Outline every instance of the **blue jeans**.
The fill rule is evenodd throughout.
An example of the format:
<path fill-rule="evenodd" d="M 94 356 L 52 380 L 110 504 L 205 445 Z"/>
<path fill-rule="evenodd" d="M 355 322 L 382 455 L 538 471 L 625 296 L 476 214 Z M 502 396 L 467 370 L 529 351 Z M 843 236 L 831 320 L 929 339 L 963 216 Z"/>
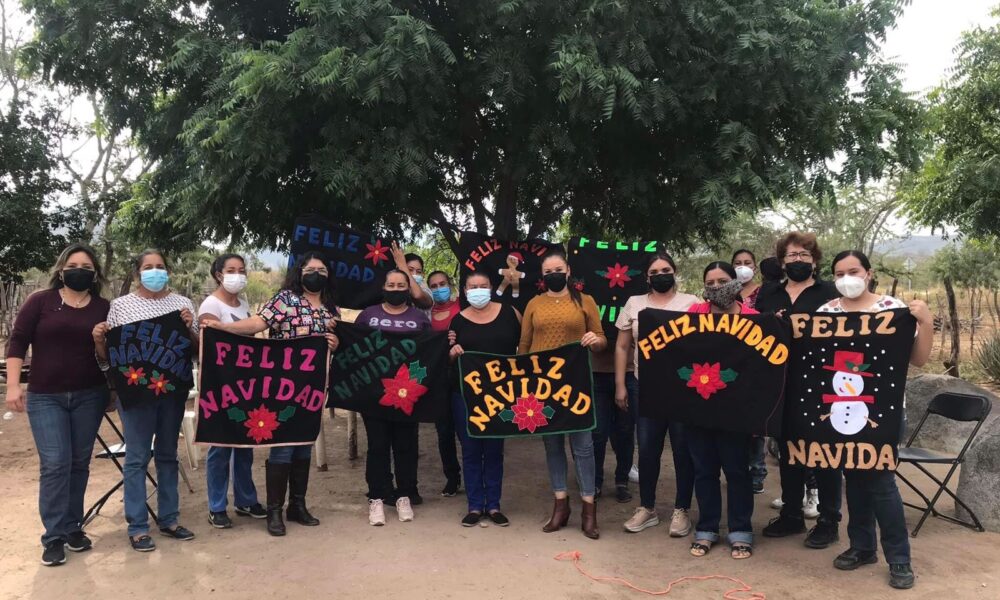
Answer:
<path fill-rule="evenodd" d="M 206 477 L 209 512 L 222 512 L 226 510 L 230 473 L 232 469 L 234 505 L 238 507 L 247 507 L 258 503 L 257 493 L 252 478 L 252 468 L 254 453 L 252 448 L 233 448 L 212 446 L 208 451 L 206 461 Z"/>
<path fill-rule="evenodd" d="M 767 469 L 765 455 L 765 446 L 766 438 L 763 436 L 754 436 L 751 443 L 750 462 L 750 471 L 753 483 L 763 485 L 767 475 Z"/>
<path fill-rule="evenodd" d="M 582 497 L 592 497 L 596 494 L 595 469 L 592 432 L 588 431 L 574 433 L 545 435 L 543 438 L 550 481 L 553 492 L 567 492 L 567 480 L 568 464 L 564 448 L 565 438 L 569 437 L 570 445 L 573 456 L 579 490 Z"/>
<path fill-rule="evenodd" d="M 877 552 L 876 522 L 881 533 L 882 548 L 887 564 L 910 563 L 910 549 L 903 505 L 895 479 L 895 473 L 891 471 L 872 471 L 844 470 L 848 511 L 848 532 L 851 548 L 867 552 Z"/>
<path fill-rule="evenodd" d="M 271 447 L 268 460 L 271 464 L 290 464 L 293 462 L 304 460 L 311 460 L 312 444 L 300 445 L 278 446 Z"/>
<path fill-rule="evenodd" d="M 628 474 L 632 465 L 635 441 L 635 423 L 632 412 L 637 410 L 638 396 L 638 382 L 632 373 L 626 374 L 626 387 L 628 395 L 629 409 L 625 411 L 619 409 L 615 403 L 615 377 L 613 373 L 593 373 L 594 398 L 597 420 L 597 427 L 592 433 L 594 446 L 595 472 L 595 481 L 596 489 L 601 489 L 604 481 L 604 464 L 607 445 L 609 438 L 616 458 L 614 477 L 616 486 L 625 486 L 628 482 Z"/>
<path fill-rule="evenodd" d="M 128 535 L 132 537 L 148 534 L 149 529 L 146 502 L 146 472 L 151 456 L 155 462 L 157 477 L 157 502 L 158 524 L 160 528 L 170 528 L 177 524 L 179 513 L 177 444 L 186 403 L 179 400 L 160 400 L 138 405 L 128 409 L 119 407 L 119 414 L 123 425 L 126 448 L 125 464 L 123 469 L 125 514 L 128 525 Z"/>
<path fill-rule="evenodd" d="M 669 433 L 675 474 L 676 486 L 674 508 L 690 509 L 695 485 L 694 467 L 684 426 L 677 422 L 669 423 L 665 420 L 640 417 L 638 421 L 639 471 L 640 505 L 653 511 L 656 500 L 656 489 L 660 472 L 662 455 L 665 439 Z"/>
<path fill-rule="evenodd" d="M 748 466 L 751 435 L 707 429 L 701 427 L 685 426 L 695 470 L 695 486 L 699 510 L 699 519 L 695 529 L 695 540 L 718 541 L 722 509 L 720 471 L 725 474 L 727 485 L 727 517 L 728 539 L 730 543 L 753 543 L 753 537 L 751 520 L 754 506 L 752 481 Z"/>
<path fill-rule="evenodd" d="M 461 394 L 456 392 L 452 397 L 452 409 L 454 421 L 453 429 L 457 434 L 461 443 L 463 467 L 466 481 L 465 486 L 469 511 L 489 512 L 500 509 L 500 502 L 502 490 L 504 449 L 504 440 L 475 438 L 469 436 L 467 426 L 467 409 Z"/>
<path fill-rule="evenodd" d="M 65 539 L 67 535 L 81 530 L 84 511 L 84 498 L 89 476 L 89 467 L 95 441 L 109 393 L 105 385 L 93 388 L 65 393 L 39 394 L 28 392 L 26 410 L 39 457 L 40 467 L 39 492 L 39 512 L 45 531 L 41 539 L 43 545 L 56 540 Z"/>

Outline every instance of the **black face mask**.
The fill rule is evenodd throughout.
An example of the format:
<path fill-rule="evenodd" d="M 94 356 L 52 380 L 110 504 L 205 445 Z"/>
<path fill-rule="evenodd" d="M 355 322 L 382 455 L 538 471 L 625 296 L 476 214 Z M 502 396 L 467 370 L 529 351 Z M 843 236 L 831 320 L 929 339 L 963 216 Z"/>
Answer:
<path fill-rule="evenodd" d="M 785 271 L 789 279 L 796 282 L 802 282 L 808 280 L 813 274 L 814 268 L 813 264 L 797 261 L 785 265 Z"/>
<path fill-rule="evenodd" d="M 650 287 L 655 291 L 659 293 L 666 293 L 675 286 L 675 275 L 672 273 L 660 273 L 650 277 Z"/>
<path fill-rule="evenodd" d="M 385 290 L 383 293 L 383 297 L 385 302 L 392 306 L 400 306 L 405 304 L 410 298 L 410 292 L 407 290 Z"/>
<path fill-rule="evenodd" d="M 95 271 L 81 268 L 66 269 L 62 273 L 62 280 L 65 286 L 70 289 L 75 291 L 82 292 L 91 289 L 96 276 Z"/>
<path fill-rule="evenodd" d="M 308 291 L 314 293 L 320 293 L 327 285 L 328 276 L 317 272 L 313 272 L 307 274 L 302 277 L 302 286 Z"/>
<path fill-rule="evenodd" d="M 546 289 L 557 293 L 566 288 L 567 282 L 567 273 L 560 273 L 554 272 L 543 275 L 543 279 Z"/>

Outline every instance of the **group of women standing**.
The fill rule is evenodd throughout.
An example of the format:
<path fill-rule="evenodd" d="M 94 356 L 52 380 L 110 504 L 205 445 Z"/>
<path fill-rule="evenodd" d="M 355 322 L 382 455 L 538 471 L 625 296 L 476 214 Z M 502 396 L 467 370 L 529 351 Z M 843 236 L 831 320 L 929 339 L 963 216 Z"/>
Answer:
<path fill-rule="evenodd" d="M 618 461 L 615 471 L 616 500 L 629 502 L 627 467 L 633 456 L 633 429 L 637 433 L 640 504 L 623 528 L 634 533 L 658 525 L 656 492 L 665 440 L 670 439 L 676 483 L 669 535 L 683 538 L 694 532 L 691 555 L 704 557 L 719 540 L 722 509 L 720 473 L 726 476 L 728 542 L 734 560 L 753 556 L 753 495 L 764 488 L 763 440 L 752 436 L 638 416 L 637 406 L 642 374 L 637 369 L 638 314 L 646 308 L 708 313 L 871 311 L 906 306 L 896 299 L 871 292 L 872 265 L 860 251 L 842 252 L 832 261 L 834 284 L 821 280 L 817 268 L 822 256 L 814 235 L 793 233 L 781 238 L 762 285 L 754 281 L 763 268 L 749 251 L 739 250 L 730 263 L 718 261 L 704 267 L 702 299 L 678 291 L 676 262 L 666 253 L 651 254 L 644 273 L 650 291 L 628 299 L 615 324 L 620 334 L 610 350 L 594 299 L 570 284 L 570 267 L 561 251 L 544 256 L 541 268 L 545 291 L 528 302 L 523 316 L 509 305 L 495 302 L 490 276 L 476 271 L 463 280 L 464 310 L 455 301 L 449 276 L 439 270 L 423 280 L 423 261 L 392 246 L 397 268 L 386 275 L 382 302 L 362 311 L 355 322 L 387 331 L 447 330 L 452 363 L 469 350 L 503 355 L 543 351 L 576 342 L 609 361 L 595 390 L 599 431 L 545 436 L 543 442 L 553 498 L 552 514 L 541 530 L 552 533 L 568 525 L 571 514 L 565 444 L 568 437 L 581 501 L 581 529 L 588 538 L 600 537 L 597 515 L 605 443 L 611 436 Z M 64 563 L 66 549 L 83 552 L 92 546 L 81 525 L 89 461 L 102 413 L 114 408 L 101 370 L 107 368 L 106 332 L 110 328 L 179 310 L 196 345 L 200 327 L 212 327 L 247 336 L 266 331 L 273 338 L 325 335 L 332 351 L 338 347 L 333 279 L 321 253 L 306 253 L 290 268 L 281 290 L 254 315 L 241 295 L 247 281 L 245 261 L 235 253 L 215 259 L 211 271 L 218 288 L 195 311 L 192 302 L 168 289 L 170 268 L 162 252 L 147 250 L 133 262 L 136 291 L 107 303 L 100 295 L 105 280 L 94 252 L 83 244 L 67 247 L 54 266 L 50 289 L 31 295 L 19 312 L 8 351 L 8 407 L 27 411 L 41 461 L 40 512 L 45 530 L 43 564 Z M 249 449 L 211 448 L 206 461 L 210 525 L 221 529 L 234 526 L 226 510 L 231 473 L 236 515 L 266 520 L 269 534 L 286 535 L 285 519 L 307 526 L 320 524 L 306 506 L 312 446 L 273 446 L 266 462 L 266 507 L 260 504 L 251 475 L 253 452 Z M 141 552 L 156 549 L 149 532 L 145 481 L 148 462 L 153 457 L 159 478 L 156 524 L 164 537 L 189 541 L 195 535 L 179 524 L 177 440 L 185 404 L 165 401 L 120 411 L 127 448 L 124 472 L 125 511 L 131 547 Z M 894 587 L 913 586 L 902 504 L 891 472 L 846 473 L 850 548 L 835 559 L 835 567 L 849 570 L 875 561 L 877 522 Z M 460 523 L 471 528 L 485 518 L 503 527 L 510 521 L 501 511 L 504 440 L 469 438 L 465 425 L 465 406 L 456 384 L 451 393 L 452 418 L 437 425 L 447 485 L 441 494 L 454 496 L 463 470 L 469 511 Z M 399 521 L 409 522 L 422 499 L 417 489 L 418 426 L 363 415 L 368 441 L 366 471 L 370 525 L 386 525 L 385 504 L 395 507 Z M 779 537 L 805 532 L 801 502 L 810 476 L 819 488 L 819 518 L 805 545 L 819 549 L 838 541 L 842 473 L 834 470 L 807 470 L 781 465 L 782 513 L 763 530 L 764 536 Z M 911 361 L 919 366 L 928 359 L 932 334 L 930 313 L 921 301 L 908 304 L 919 325 Z M 34 357 L 26 399 L 20 390 L 19 370 L 30 345 Z M 461 467 L 448 456 L 454 430 L 461 443 Z M 691 523 L 692 497 L 698 498 L 698 520 Z"/>

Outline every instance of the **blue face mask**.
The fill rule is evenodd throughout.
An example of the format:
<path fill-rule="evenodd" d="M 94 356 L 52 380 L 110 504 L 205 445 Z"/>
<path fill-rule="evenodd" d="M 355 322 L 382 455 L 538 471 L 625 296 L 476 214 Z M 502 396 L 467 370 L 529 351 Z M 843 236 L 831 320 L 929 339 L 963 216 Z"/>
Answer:
<path fill-rule="evenodd" d="M 443 303 L 449 301 L 451 298 L 451 291 L 449 287 L 445 287 L 434 288 L 431 292 L 434 301 L 438 303 Z"/>
<path fill-rule="evenodd" d="M 151 269 L 140 272 L 140 281 L 143 287 L 151 292 L 156 293 L 162 291 L 166 286 L 169 281 L 169 275 L 167 271 L 162 269 Z"/>
<path fill-rule="evenodd" d="M 491 300 L 492 293 L 491 289 L 479 288 L 466 290 L 466 297 L 470 305 L 476 308 L 484 308 Z"/>
<path fill-rule="evenodd" d="M 417 274 L 412 276 L 415 282 L 419 285 L 423 283 L 424 279 L 422 275 Z"/>

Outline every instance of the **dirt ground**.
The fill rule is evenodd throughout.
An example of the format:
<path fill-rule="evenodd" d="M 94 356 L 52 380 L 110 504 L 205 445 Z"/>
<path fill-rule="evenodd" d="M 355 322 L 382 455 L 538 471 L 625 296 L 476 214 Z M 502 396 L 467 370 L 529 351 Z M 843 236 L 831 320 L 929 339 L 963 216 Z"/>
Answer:
<path fill-rule="evenodd" d="M 932 518 L 912 543 L 917 586 L 907 593 L 889 589 L 884 562 L 846 574 L 832 569 L 832 559 L 846 547 L 846 527 L 842 525 L 840 546 L 821 551 L 804 549 L 799 538 L 773 540 L 758 536 L 754 558 L 736 563 L 721 546 L 700 560 L 688 555 L 689 540 L 669 539 L 666 524 L 632 535 L 621 528 L 639 500 L 624 505 L 607 498 L 598 505 L 602 536 L 597 542 L 585 538 L 579 530 L 579 500 L 575 500 L 569 528 L 550 535 L 540 531 L 551 503 L 540 440 L 507 443 L 503 508 L 512 521 L 511 527 L 461 528 L 459 521 L 466 509 L 463 495 L 447 499 L 437 495 L 443 484 L 433 426 L 422 427 L 420 471 L 424 505 L 417 507 L 414 523 L 400 523 L 389 509 L 387 526 L 378 529 L 367 525 L 363 458 L 364 438 L 361 434 L 362 459 L 347 460 L 345 418 L 326 421 L 329 470 L 313 474 L 308 500 L 322 526 L 311 528 L 290 524 L 286 538 L 268 537 L 263 522 L 234 516 L 235 528 L 221 531 L 208 526 L 203 469 L 188 472 L 195 492 L 181 491 L 181 522 L 198 534 L 192 542 L 178 542 L 153 534 L 159 549 L 144 555 L 128 549 L 120 494 L 116 494 L 86 530 L 96 543 L 93 551 L 68 555 L 68 563 L 55 569 L 39 564 L 41 527 L 37 511 L 38 466 L 26 416 L 0 422 L 0 491 L 6 514 L 0 525 L 0 595 L 4 599 L 110 598 L 403 598 L 467 599 L 570 598 L 581 600 L 643 597 L 641 593 L 584 578 L 570 563 L 553 560 L 559 552 L 581 551 L 583 567 L 593 574 L 621 577 L 650 590 L 661 590 L 672 580 L 686 576 L 723 575 L 741 579 L 767 600 L 830 598 L 1000 599 L 1000 534 L 974 532 Z M 721 598 L 734 584 L 717 581 L 689 581 L 677 586 L 669 596 L 680 599 Z M 89 505 L 115 482 L 119 474 L 110 461 L 94 460 L 87 500 Z M 767 504 L 778 492 L 777 468 L 772 464 L 764 495 L 758 496 L 753 525 L 758 532 L 776 513 Z M 658 492 L 661 515 L 669 506 L 674 488 L 668 449 Z M 263 500 L 263 451 L 254 465 L 259 494 Z M 907 509 L 911 527 L 919 513 Z"/>

